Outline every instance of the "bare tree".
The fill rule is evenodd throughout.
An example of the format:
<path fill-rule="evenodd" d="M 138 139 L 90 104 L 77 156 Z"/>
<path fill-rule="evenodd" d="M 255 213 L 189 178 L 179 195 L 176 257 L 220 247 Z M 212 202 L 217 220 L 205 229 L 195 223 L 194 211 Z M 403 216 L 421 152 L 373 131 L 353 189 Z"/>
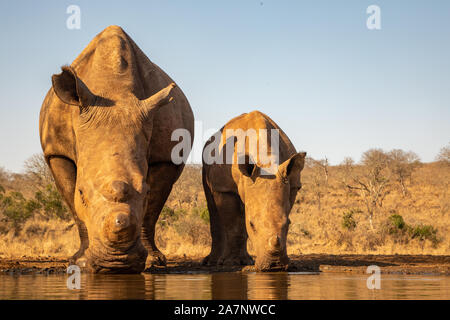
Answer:
<path fill-rule="evenodd" d="M 448 164 L 450 164 L 450 143 L 446 146 L 441 148 L 440 151 L 436 157 L 436 161 L 442 162 Z"/>
<path fill-rule="evenodd" d="M 3 184 L 9 181 L 10 179 L 10 173 L 6 171 L 3 167 L 0 167 L 0 184 Z"/>
<path fill-rule="evenodd" d="M 54 184 L 54 179 L 42 153 L 38 154 L 33 155 L 25 161 L 24 166 L 25 170 L 25 174 L 35 182 L 39 188 L 44 188 L 48 186 Z"/>
<path fill-rule="evenodd" d="M 371 149 L 362 154 L 361 165 L 357 166 L 350 166 L 348 174 L 351 178 L 347 186 L 349 189 L 356 190 L 364 201 L 368 212 L 370 226 L 373 230 L 373 216 L 377 209 L 382 207 L 384 199 L 390 192 L 390 173 L 388 169 L 389 157 L 382 149 Z"/>
<path fill-rule="evenodd" d="M 411 151 L 409 153 L 399 149 L 394 149 L 388 153 L 389 161 L 389 167 L 392 172 L 392 174 L 395 179 L 399 184 L 401 188 L 403 196 L 404 198 L 408 193 L 406 185 L 406 181 L 407 179 L 411 180 L 411 176 L 414 170 L 416 170 L 420 165 L 420 160 L 417 154 Z"/>
<path fill-rule="evenodd" d="M 329 176 L 329 163 L 327 157 L 324 158 L 326 159 L 315 160 L 315 165 L 320 168 L 321 168 L 325 179 L 325 183 L 327 187 L 328 186 Z"/>
<path fill-rule="evenodd" d="M 355 164 L 354 160 L 350 157 L 345 157 L 339 166 L 343 169 L 338 171 L 339 177 L 340 185 L 345 191 L 346 197 L 348 200 L 349 195 L 353 193 L 352 189 L 351 189 L 347 186 L 353 182 L 352 178 L 353 176 L 353 169 Z"/>
<path fill-rule="evenodd" d="M 306 166 L 309 170 L 309 174 L 305 176 L 306 180 L 316 199 L 319 211 L 322 207 L 322 200 L 325 194 L 327 193 L 329 176 L 329 164 L 327 158 L 318 160 L 316 160 L 310 157 L 306 157 Z"/>

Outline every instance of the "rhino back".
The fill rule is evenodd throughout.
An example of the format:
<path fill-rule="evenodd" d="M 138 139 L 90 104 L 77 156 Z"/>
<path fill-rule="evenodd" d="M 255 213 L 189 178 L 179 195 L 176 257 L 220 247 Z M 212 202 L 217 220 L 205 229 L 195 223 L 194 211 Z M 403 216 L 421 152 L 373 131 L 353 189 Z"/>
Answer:
<path fill-rule="evenodd" d="M 176 141 L 171 141 L 171 137 L 174 130 L 183 128 L 189 131 L 191 139 L 191 148 L 194 137 L 194 116 L 188 100 L 181 89 L 178 87 L 173 90 L 173 99 L 168 108 L 161 108 L 156 114 L 153 123 L 154 127 L 150 143 L 151 148 L 150 159 L 150 163 L 167 162 L 171 162 L 171 153 L 174 146 L 180 142 Z M 169 76 L 156 65 L 152 64 L 154 68 L 152 81 L 145 82 L 146 89 L 150 92 L 149 96 L 157 92 L 174 81 Z M 154 89 L 156 85 L 159 89 Z"/>
<path fill-rule="evenodd" d="M 131 93 L 139 99 L 144 100 L 173 82 L 171 78 L 155 64 L 151 62 L 129 36 L 119 26 L 110 26 L 97 35 L 79 55 L 71 65 L 79 77 L 93 93 L 108 99 L 114 100 Z M 50 89 L 41 109 L 40 123 L 41 141 L 45 155 L 63 155 L 76 162 L 76 148 L 73 130 L 74 118 L 78 116 L 78 107 L 71 106 L 62 102 L 57 98 L 52 89 Z M 149 142 L 151 149 L 150 163 L 171 161 L 171 148 L 176 145 L 177 141 L 171 141 L 172 132 L 178 128 L 185 128 L 190 132 L 193 141 L 194 120 L 193 114 L 188 101 L 183 92 L 177 87 L 172 91 L 173 101 L 167 106 L 158 110 L 155 116 L 152 136 Z"/>
<path fill-rule="evenodd" d="M 218 150 L 226 150 L 226 143 L 234 143 L 234 157 L 238 151 L 236 142 L 232 140 L 226 140 L 226 130 L 230 129 L 234 130 L 241 129 L 245 131 L 251 129 L 258 131 L 260 129 L 265 129 L 268 131 L 275 129 L 279 130 L 279 164 L 290 158 L 296 151 L 294 146 L 283 130 L 269 117 L 263 113 L 258 111 L 254 111 L 249 113 L 245 113 L 232 119 L 220 130 L 222 133 L 222 140 Z M 239 177 L 235 174 L 239 170 L 232 170 L 237 164 L 213 164 L 209 165 L 204 163 L 206 179 L 209 186 L 214 190 L 220 192 L 237 192 L 237 185 Z M 258 158 L 256 154 L 251 154 L 246 143 L 245 151 L 245 155 L 254 159 Z M 270 138 L 267 143 L 270 149 Z M 210 141 L 205 144 L 205 148 L 211 142 Z"/>
<path fill-rule="evenodd" d="M 259 111 L 251 111 L 253 112 L 243 114 L 230 120 L 221 130 L 234 129 L 234 130 L 239 129 L 245 130 L 254 129 L 257 131 L 261 129 L 265 129 L 268 131 L 274 129 L 278 130 L 279 134 L 279 141 L 280 163 L 283 162 L 296 152 L 295 148 L 290 140 L 283 130 L 267 115 Z M 250 151 L 248 150 L 248 146 L 246 146 L 245 153 L 257 160 L 257 154 L 250 154 Z M 270 138 L 267 142 L 270 148 L 271 144 Z M 235 147 L 235 153 L 237 150 L 235 145 Z"/>

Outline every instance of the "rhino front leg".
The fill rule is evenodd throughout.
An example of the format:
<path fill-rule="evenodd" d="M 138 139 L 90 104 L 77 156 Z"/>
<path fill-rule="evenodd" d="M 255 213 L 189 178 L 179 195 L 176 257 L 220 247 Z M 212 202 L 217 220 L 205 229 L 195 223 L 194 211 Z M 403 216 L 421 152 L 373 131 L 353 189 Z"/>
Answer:
<path fill-rule="evenodd" d="M 209 186 L 206 178 L 205 167 L 203 167 L 202 179 L 204 192 L 206 197 L 210 220 L 210 230 L 212 241 L 211 250 L 210 254 L 203 259 L 202 264 L 211 266 L 217 264 L 219 260 L 222 255 L 224 243 L 225 241 L 223 227 L 220 221 L 220 219 L 214 199 L 212 192 Z"/>
<path fill-rule="evenodd" d="M 47 160 L 55 181 L 56 186 L 63 197 L 72 214 L 78 229 L 80 240 L 80 249 L 70 258 L 69 263 L 72 264 L 77 264 L 84 268 L 86 261 L 84 254 L 85 250 L 89 247 L 89 242 L 87 229 L 84 223 L 81 221 L 76 213 L 74 206 L 74 196 L 76 181 L 76 166 L 72 161 L 64 157 L 59 157 L 53 156 Z"/>
<path fill-rule="evenodd" d="M 222 254 L 218 261 L 218 264 L 229 265 L 245 265 L 252 264 L 253 260 L 247 251 L 247 240 L 248 236 L 246 231 L 244 210 L 243 210 L 241 201 L 238 195 L 231 193 L 213 192 L 214 201 L 216 205 L 219 218 L 221 223 L 225 241 L 223 245 Z"/>
<path fill-rule="evenodd" d="M 161 266 L 166 266 L 166 259 L 164 255 L 157 247 L 155 241 L 155 226 L 164 205 L 172 189 L 172 187 L 180 175 L 184 167 L 183 165 L 175 165 L 172 163 L 159 163 L 157 164 L 151 164 L 149 167 L 148 179 L 147 179 L 150 189 L 150 193 L 148 197 L 148 201 L 147 210 L 143 221 L 142 240 L 144 247 L 148 250 L 148 254 L 146 264 L 146 268 L 156 265 Z"/>

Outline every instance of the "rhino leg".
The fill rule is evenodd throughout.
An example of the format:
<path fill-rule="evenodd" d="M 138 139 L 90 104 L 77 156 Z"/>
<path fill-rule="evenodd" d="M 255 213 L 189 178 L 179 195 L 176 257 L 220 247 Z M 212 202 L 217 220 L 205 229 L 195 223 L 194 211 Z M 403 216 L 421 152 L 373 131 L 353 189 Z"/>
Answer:
<path fill-rule="evenodd" d="M 63 157 L 51 157 L 48 161 L 49 166 L 55 180 L 56 187 L 62 195 L 71 211 L 79 232 L 80 240 L 80 249 L 73 255 L 69 261 L 72 264 L 76 263 L 83 267 L 85 263 L 84 252 L 89 246 L 89 242 L 87 229 L 84 223 L 79 218 L 76 213 L 74 206 L 74 196 L 76 181 L 76 165 L 70 160 Z"/>
<path fill-rule="evenodd" d="M 206 197 L 210 220 L 210 229 L 212 241 L 211 251 L 209 255 L 204 258 L 202 262 L 203 265 L 216 265 L 223 252 L 223 245 L 225 241 L 223 229 L 221 225 L 220 219 L 214 199 L 212 192 L 207 183 L 205 177 L 206 175 L 203 171 L 202 177 L 203 183 L 203 187 Z"/>
<path fill-rule="evenodd" d="M 246 231 L 244 210 L 240 199 L 238 195 L 231 193 L 213 192 L 214 201 L 216 205 L 217 210 L 225 240 L 222 251 L 222 254 L 218 260 L 218 264 L 229 265 L 247 265 L 253 263 L 253 261 L 247 251 L 247 240 L 248 236 Z"/>
<path fill-rule="evenodd" d="M 147 210 L 143 221 L 142 240 L 144 247 L 148 250 L 148 254 L 146 264 L 146 269 L 154 265 L 162 266 L 166 265 L 166 258 L 157 247 L 155 241 L 155 226 L 164 205 L 172 189 L 172 187 L 180 175 L 185 165 L 175 165 L 172 163 L 158 163 L 149 165 L 149 170 L 147 182 L 148 182 L 150 189 L 150 193 L 148 197 L 148 201 Z"/>

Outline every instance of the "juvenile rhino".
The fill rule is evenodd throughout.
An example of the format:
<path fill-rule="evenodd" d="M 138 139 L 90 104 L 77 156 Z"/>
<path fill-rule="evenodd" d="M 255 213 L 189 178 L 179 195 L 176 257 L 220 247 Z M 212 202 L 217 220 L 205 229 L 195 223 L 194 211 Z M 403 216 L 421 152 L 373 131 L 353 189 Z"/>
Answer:
<path fill-rule="evenodd" d="M 193 138 L 194 119 L 189 103 L 181 90 L 175 87 L 171 78 L 147 58 L 130 37 L 119 26 L 110 26 L 95 37 L 70 66 L 62 67 L 62 73 L 52 76 L 52 86 L 45 97 L 40 114 L 40 134 L 43 151 L 58 188 L 72 212 L 78 227 L 81 247 L 71 260 L 93 272 L 107 272 L 140 273 L 146 265 L 155 263 L 164 264 L 165 258 L 155 245 L 154 237 L 156 221 L 174 183 L 182 172 L 184 164 L 176 165 L 171 161 L 171 151 L 176 142 L 170 140 L 173 130 L 180 128 L 187 129 Z"/>
<path fill-rule="evenodd" d="M 289 214 L 301 185 L 300 174 L 304 166 L 305 152 L 297 153 L 290 140 L 274 121 L 261 112 L 254 111 L 234 118 L 206 143 L 203 152 L 203 185 L 210 214 L 210 224 L 212 239 L 211 253 L 204 259 L 204 263 L 209 265 L 220 264 L 251 264 L 252 260 L 247 251 L 247 237 L 249 237 L 256 252 L 256 269 L 263 271 L 286 268 L 288 263 L 286 244 L 289 225 Z M 261 157 L 261 148 L 265 149 L 271 164 L 278 163 L 270 172 L 269 162 Z M 250 130 L 257 134 L 257 147 L 253 147 L 255 142 Z M 280 146 L 277 154 L 275 142 Z M 266 137 L 262 132 L 268 132 Z M 275 163 L 278 154 L 279 160 Z"/>

